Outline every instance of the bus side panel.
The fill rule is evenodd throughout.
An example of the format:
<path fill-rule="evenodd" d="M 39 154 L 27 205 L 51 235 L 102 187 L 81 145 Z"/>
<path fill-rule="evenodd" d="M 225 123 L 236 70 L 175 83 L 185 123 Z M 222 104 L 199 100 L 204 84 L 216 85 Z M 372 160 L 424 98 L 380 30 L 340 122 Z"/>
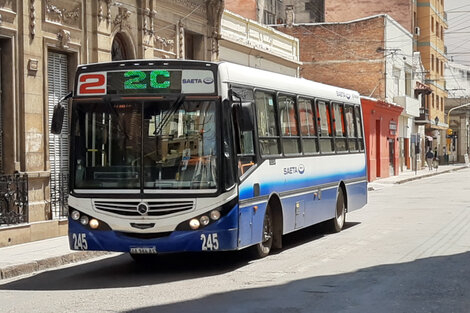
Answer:
<path fill-rule="evenodd" d="M 316 193 L 315 200 L 310 202 L 311 206 L 306 210 L 306 226 L 310 226 L 324 221 L 333 218 L 335 214 L 336 188 L 329 188 Z M 312 194 L 310 199 L 314 199 L 314 195 Z"/>
<path fill-rule="evenodd" d="M 264 231 L 263 227 L 264 225 L 264 218 L 266 210 L 267 204 L 260 204 L 262 205 L 258 205 L 258 209 L 253 211 L 253 217 L 252 230 L 253 228 L 252 237 L 252 243 L 258 243 L 262 241 L 262 239 Z"/>
<path fill-rule="evenodd" d="M 252 245 L 261 241 L 262 229 L 263 221 L 266 208 L 266 203 L 261 204 L 256 204 L 257 208 L 256 210 L 253 205 L 251 205 L 246 207 L 240 208 L 239 219 L 239 248 L 243 248 Z"/>
<path fill-rule="evenodd" d="M 326 219 L 331 218 L 331 203 L 330 205 L 325 197 L 321 202 L 312 192 L 307 194 L 282 199 L 283 213 L 284 221 L 283 228 L 285 234 L 301 228 L 306 227 L 325 220 Z"/>
<path fill-rule="evenodd" d="M 248 207 L 240 208 L 239 219 L 239 239 L 238 237 L 239 248 L 241 248 L 250 245 L 252 241 L 252 222 L 253 210 L 252 205 Z"/>
<path fill-rule="evenodd" d="M 346 186 L 348 206 L 348 212 L 350 212 L 361 208 L 365 205 L 367 204 L 367 191 L 368 193 L 367 186 L 367 182 L 365 181 L 363 182 L 348 184 Z"/>

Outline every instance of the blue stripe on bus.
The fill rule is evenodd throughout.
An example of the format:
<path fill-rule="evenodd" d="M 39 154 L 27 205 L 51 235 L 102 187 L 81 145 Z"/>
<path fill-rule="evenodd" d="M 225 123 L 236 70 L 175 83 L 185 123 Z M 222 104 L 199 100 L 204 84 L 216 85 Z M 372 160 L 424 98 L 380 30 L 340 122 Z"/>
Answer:
<path fill-rule="evenodd" d="M 259 181 L 255 181 L 260 184 L 260 196 L 268 195 L 273 192 L 280 192 L 287 191 L 309 187 L 312 187 L 324 184 L 361 177 L 365 177 L 365 169 L 356 172 L 340 173 L 336 173 L 331 175 L 311 177 L 289 177 L 286 179 L 271 181 L 263 181 L 261 177 Z M 253 180 L 250 181 L 241 185 L 239 191 L 239 199 L 241 200 L 253 198 Z"/>

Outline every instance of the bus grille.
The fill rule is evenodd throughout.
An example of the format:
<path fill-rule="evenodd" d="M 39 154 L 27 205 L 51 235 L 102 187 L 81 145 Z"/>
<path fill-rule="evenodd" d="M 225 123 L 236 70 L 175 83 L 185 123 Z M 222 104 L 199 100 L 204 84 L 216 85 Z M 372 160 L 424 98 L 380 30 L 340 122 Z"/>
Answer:
<path fill-rule="evenodd" d="M 128 202 L 116 202 L 94 201 L 94 205 L 96 210 L 98 211 L 116 214 L 126 216 L 161 216 L 190 211 L 194 208 L 194 201 L 187 200 L 189 201 L 151 201 L 145 202 L 148 207 L 148 212 L 145 214 L 141 214 L 137 209 L 138 205 L 143 202 L 138 201 Z"/>

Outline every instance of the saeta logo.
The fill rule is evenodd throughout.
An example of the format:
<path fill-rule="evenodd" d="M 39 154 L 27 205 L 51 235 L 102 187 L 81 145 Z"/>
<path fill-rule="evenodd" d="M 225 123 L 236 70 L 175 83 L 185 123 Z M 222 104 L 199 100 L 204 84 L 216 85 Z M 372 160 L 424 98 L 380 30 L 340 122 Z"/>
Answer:
<path fill-rule="evenodd" d="M 198 78 L 193 78 L 195 79 L 183 79 L 182 82 L 184 84 L 201 84 L 202 82 L 202 80 Z"/>
<path fill-rule="evenodd" d="M 285 167 L 283 170 L 284 175 L 297 174 L 295 173 L 302 174 L 305 172 L 305 166 L 302 164 L 301 164 L 297 166 Z"/>
<path fill-rule="evenodd" d="M 209 77 L 207 77 L 203 79 L 203 82 L 206 84 L 212 84 L 214 82 L 213 78 Z"/>

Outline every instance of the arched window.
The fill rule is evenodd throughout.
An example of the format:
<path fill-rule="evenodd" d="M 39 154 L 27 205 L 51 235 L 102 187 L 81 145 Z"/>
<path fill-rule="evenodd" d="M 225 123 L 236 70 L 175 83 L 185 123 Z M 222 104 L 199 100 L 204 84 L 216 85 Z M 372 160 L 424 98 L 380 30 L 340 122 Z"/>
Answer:
<path fill-rule="evenodd" d="M 127 52 L 126 54 L 125 42 L 121 34 L 117 33 L 119 34 L 116 34 L 113 40 L 111 51 L 112 62 L 113 61 L 115 61 L 124 60 L 128 58 Z"/>

